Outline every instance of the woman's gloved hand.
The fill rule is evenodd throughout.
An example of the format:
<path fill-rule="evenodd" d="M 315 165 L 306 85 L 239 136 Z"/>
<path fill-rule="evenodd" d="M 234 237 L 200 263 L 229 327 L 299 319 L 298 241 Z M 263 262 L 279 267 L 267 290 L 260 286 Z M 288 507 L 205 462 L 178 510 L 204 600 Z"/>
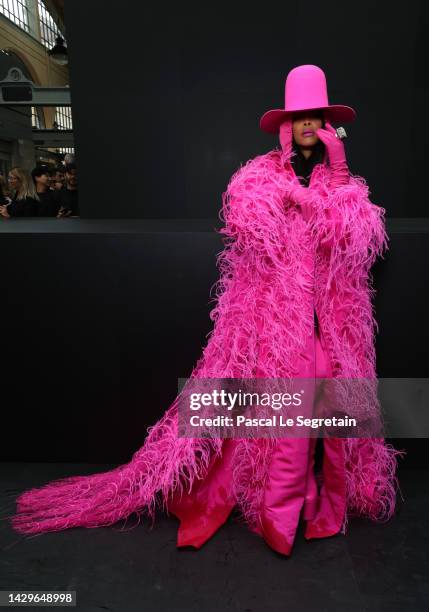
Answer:
<path fill-rule="evenodd" d="M 301 209 L 302 215 L 307 222 L 312 214 L 313 208 L 311 202 L 311 198 L 307 188 L 305 188 L 299 185 L 293 185 L 288 188 L 285 194 L 287 200 L 291 203 L 300 207 Z M 293 149 L 293 125 L 292 116 L 289 116 L 281 125 L 279 129 L 279 139 L 281 144 L 283 157 L 285 159 L 289 159 Z"/>
<path fill-rule="evenodd" d="M 299 206 L 301 210 L 303 218 L 308 222 L 314 210 L 313 201 L 311 189 L 304 187 L 300 185 L 294 185 L 287 189 L 286 196 L 288 200 L 294 204 Z"/>
<path fill-rule="evenodd" d="M 289 158 L 292 153 L 293 149 L 293 125 L 292 116 L 290 116 L 280 125 L 279 132 L 279 138 L 282 150 L 282 163 Z"/>
<path fill-rule="evenodd" d="M 316 130 L 316 133 L 320 139 L 325 145 L 328 153 L 331 171 L 330 187 L 335 188 L 348 184 L 350 175 L 347 163 L 345 149 L 343 141 L 336 136 L 336 131 L 326 119 L 325 124 L 325 129 L 320 128 Z"/>

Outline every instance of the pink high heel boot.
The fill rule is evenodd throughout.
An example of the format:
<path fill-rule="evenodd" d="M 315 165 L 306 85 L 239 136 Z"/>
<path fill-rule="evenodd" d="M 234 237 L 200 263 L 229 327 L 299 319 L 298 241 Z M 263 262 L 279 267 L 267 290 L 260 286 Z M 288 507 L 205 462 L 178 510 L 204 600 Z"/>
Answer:
<path fill-rule="evenodd" d="M 236 440 L 224 440 L 221 457 L 215 457 L 205 478 L 194 482 L 192 489 L 189 493 L 184 491 L 181 495 L 175 494 L 167 505 L 168 511 L 173 513 L 180 521 L 177 537 L 177 547 L 192 547 L 198 550 L 225 523 L 234 507 L 235 503 L 230 496 L 232 480 L 232 458 L 236 443 Z"/>
<path fill-rule="evenodd" d="M 342 439 L 323 437 L 323 464 L 322 468 L 323 480 L 315 512 L 308 511 L 306 527 L 304 535 L 306 539 L 327 537 L 336 534 L 341 530 L 346 510 L 346 481 L 344 443 Z M 316 338 L 316 377 L 323 378 L 332 378 L 333 374 L 324 340 L 319 331 Z M 322 386 L 315 400 L 315 414 L 322 416 L 326 413 L 325 399 L 326 400 L 325 390 Z M 314 485 L 308 485 L 314 489 Z"/>
<path fill-rule="evenodd" d="M 323 482 L 320 493 L 318 510 L 313 518 L 307 522 L 304 534 L 305 539 L 328 537 L 336 534 L 341 530 L 344 519 L 346 508 L 346 482 L 344 450 L 343 445 L 343 440 L 339 438 L 323 438 L 324 449 L 323 468 Z"/>
<path fill-rule="evenodd" d="M 268 545 L 277 552 L 287 556 L 291 554 L 297 528 L 306 493 L 308 455 L 309 457 L 309 438 L 285 438 L 279 439 L 277 445 L 273 452 L 264 493 L 264 500 L 260 514 L 261 534 Z"/>

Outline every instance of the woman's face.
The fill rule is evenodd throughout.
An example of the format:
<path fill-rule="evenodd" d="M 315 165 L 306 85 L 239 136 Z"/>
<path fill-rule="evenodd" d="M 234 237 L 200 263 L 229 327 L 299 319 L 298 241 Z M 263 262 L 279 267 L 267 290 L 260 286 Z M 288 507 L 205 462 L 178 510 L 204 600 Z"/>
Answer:
<path fill-rule="evenodd" d="M 64 173 L 57 171 L 54 178 L 53 184 L 54 184 L 56 189 L 61 189 L 64 183 L 65 177 L 64 178 Z"/>
<path fill-rule="evenodd" d="M 297 146 L 310 147 L 316 144 L 320 140 L 316 133 L 317 129 L 322 128 L 323 124 L 323 112 L 315 110 L 316 111 L 305 111 L 294 113 L 292 117 L 293 123 L 293 136 Z"/>
<path fill-rule="evenodd" d="M 40 176 L 36 176 L 35 178 L 36 184 L 40 185 L 44 187 L 45 187 L 49 186 L 50 182 L 50 178 L 48 174 L 43 174 Z"/>
<path fill-rule="evenodd" d="M 9 187 L 14 190 L 18 190 L 20 185 L 20 181 L 18 177 L 12 172 L 11 171 L 8 175 L 8 179 Z"/>

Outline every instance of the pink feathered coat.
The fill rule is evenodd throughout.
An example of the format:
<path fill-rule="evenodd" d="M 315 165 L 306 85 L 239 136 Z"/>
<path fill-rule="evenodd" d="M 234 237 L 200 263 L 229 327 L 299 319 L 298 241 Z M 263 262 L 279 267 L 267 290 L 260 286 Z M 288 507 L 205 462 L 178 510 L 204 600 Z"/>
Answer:
<path fill-rule="evenodd" d="M 311 216 L 306 221 L 297 207 L 287 200 L 288 187 L 299 183 L 290 162 L 291 148 L 273 150 L 250 160 L 233 175 L 224 194 L 221 213 L 224 248 L 218 256 L 219 279 L 215 284 L 215 305 L 210 315 L 214 325 L 202 354 L 190 376 L 217 378 L 288 377 L 297 375 L 298 358 L 304 354 L 309 335 L 314 334 L 314 316 L 316 312 L 329 356 L 333 377 L 376 379 L 374 336 L 377 328 L 372 305 L 373 290 L 370 268 L 387 247 L 384 209 L 370 202 L 368 187 L 363 178 L 351 175 L 349 184 L 333 189 L 329 187 L 330 169 L 326 161 L 314 167 L 309 188 Z M 178 396 L 160 420 L 151 428 L 143 445 L 127 464 L 106 473 L 63 479 L 23 493 L 18 499 L 18 513 L 13 519 L 14 528 L 27 534 L 76 526 L 93 527 L 111 524 L 133 512 L 146 513 L 153 517 L 156 505 L 166 506 L 173 493 L 191 489 L 193 482 L 206 474 L 214 455 L 222 452 L 222 440 L 178 438 Z M 346 525 L 348 516 L 365 516 L 375 520 L 386 520 L 393 515 L 398 483 L 396 473 L 398 451 L 381 439 L 348 438 L 344 440 L 346 476 Z M 273 445 L 268 439 L 239 440 L 233 459 L 233 495 L 242 515 L 251 529 L 257 532 L 265 483 Z"/>

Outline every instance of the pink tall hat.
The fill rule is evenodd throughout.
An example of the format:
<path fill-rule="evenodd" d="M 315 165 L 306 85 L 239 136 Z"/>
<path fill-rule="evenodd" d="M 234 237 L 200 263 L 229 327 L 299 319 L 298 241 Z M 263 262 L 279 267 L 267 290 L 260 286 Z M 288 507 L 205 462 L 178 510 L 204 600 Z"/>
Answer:
<path fill-rule="evenodd" d="M 260 121 L 260 128 L 269 133 L 278 133 L 280 126 L 286 118 L 295 112 L 306 110 L 324 110 L 326 118 L 333 122 L 351 122 L 357 117 L 354 109 L 348 106 L 340 105 L 329 105 L 326 78 L 322 69 L 314 65 L 300 65 L 291 70 L 287 76 L 285 86 L 285 108 L 270 110 L 263 115 Z"/>

